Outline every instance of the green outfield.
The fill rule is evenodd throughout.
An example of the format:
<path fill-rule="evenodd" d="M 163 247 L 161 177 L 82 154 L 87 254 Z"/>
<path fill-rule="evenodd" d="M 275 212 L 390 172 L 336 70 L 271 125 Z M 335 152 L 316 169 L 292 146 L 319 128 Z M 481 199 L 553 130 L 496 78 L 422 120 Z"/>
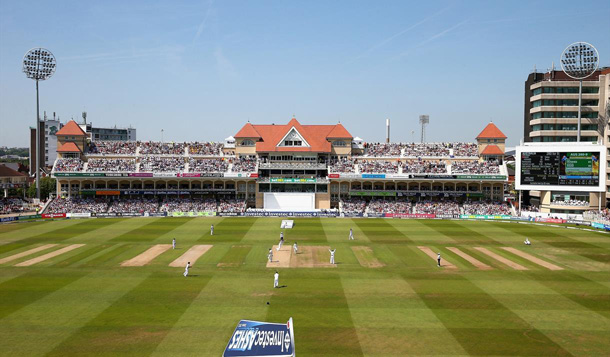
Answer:
<path fill-rule="evenodd" d="M 281 218 L 215 218 L 144 218 L 68 220 L 0 225 L 0 354 L 19 356 L 54 356 L 87 355 L 220 356 L 240 318 L 283 323 L 293 316 L 297 355 L 306 356 L 505 355 L 543 356 L 556 355 L 600 356 L 610 354 L 610 235 L 562 227 L 484 221 L 296 218 L 294 229 L 284 230 L 287 247 L 297 240 L 301 253 L 277 252 L 280 268 L 267 267 L 267 251 L 278 242 Z M 189 259 L 200 254 L 186 279 L 182 274 L 185 268 L 168 266 L 187 252 Z M 337 248 L 336 265 L 330 265 L 327 247 Z M 273 289 L 273 272 L 279 269 L 281 289 Z M 441 252 L 443 267 L 436 267 L 435 253 Z M 176 250 L 157 244 L 170 244 L 175 236 L 178 245 Z M 154 259 L 146 261 L 151 248 L 157 250 Z M 350 227 L 354 230 L 355 241 L 347 241 Z M 531 247 L 522 244 L 526 235 L 532 242 Z M 215 224 L 215 236 L 209 236 L 210 225 Z M 127 261 L 136 266 L 122 266 Z"/>

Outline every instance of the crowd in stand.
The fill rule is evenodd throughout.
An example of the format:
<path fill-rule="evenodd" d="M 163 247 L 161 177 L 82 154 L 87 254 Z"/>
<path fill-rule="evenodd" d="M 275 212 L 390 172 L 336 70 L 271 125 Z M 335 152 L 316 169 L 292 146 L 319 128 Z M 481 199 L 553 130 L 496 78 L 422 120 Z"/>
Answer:
<path fill-rule="evenodd" d="M 461 213 L 460 206 L 457 202 L 451 201 L 420 201 L 415 204 L 414 208 L 413 213 L 420 214 L 450 215 L 458 215 Z"/>
<path fill-rule="evenodd" d="M 407 157 L 448 157 L 450 154 L 450 148 L 452 147 L 452 143 L 412 143 L 404 145 L 404 155 Z"/>
<path fill-rule="evenodd" d="M 463 204 L 463 214 L 470 215 L 511 215 L 511 210 L 509 206 L 504 203 L 492 202 L 467 202 Z"/>
<path fill-rule="evenodd" d="M 108 212 L 113 213 L 150 213 L 157 212 L 159 208 L 159 204 L 158 199 L 154 198 L 150 199 L 146 198 L 139 198 L 135 199 L 122 199 L 114 201 L 108 208 Z"/>
<path fill-rule="evenodd" d="M 223 143 L 205 142 L 195 142 L 189 144 L 189 153 L 192 155 L 219 156 L 223 147 Z"/>
<path fill-rule="evenodd" d="M 58 172 L 71 172 L 82 171 L 83 167 L 83 162 L 78 158 L 60 158 L 55 162 L 54 170 Z"/>
<path fill-rule="evenodd" d="M 212 199 L 198 199 L 176 198 L 167 199 L 160 205 L 159 210 L 161 212 L 210 212 L 216 211 L 216 200 Z"/>
<path fill-rule="evenodd" d="M 353 173 L 355 172 L 355 168 L 356 160 L 352 159 L 345 158 L 342 158 L 331 161 L 330 166 L 330 172 Z"/>
<path fill-rule="evenodd" d="M 108 211 L 108 203 L 104 199 L 82 198 L 72 197 L 74 198 L 58 198 L 51 202 L 45 211 L 45 213 L 100 213 Z"/>
<path fill-rule="evenodd" d="M 395 161 L 370 160 L 369 160 L 365 161 L 359 161 L 359 167 L 360 173 L 398 173 L 399 162 Z"/>
<path fill-rule="evenodd" d="M 443 174 L 447 173 L 447 168 L 445 163 L 441 160 L 435 161 L 413 160 L 408 160 L 404 162 L 402 173 L 428 173 Z"/>
<path fill-rule="evenodd" d="M 481 162 L 474 160 L 468 161 L 453 161 L 451 167 L 452 174 L 460 174 L 464 173 L 475 174 L 499 174 L 500 172 L 499 165 L 497 161 L 485 161 Z"/>
<path fill-rule="evenodd" d="M 610 224 L 610 211 L 607 207 L 606 209 L 593 211 L 594 210 L 583 212 L 583 215 L 584 219 L 596 222 L 607 223 L 605 224 Z"/>
<path fill-rule="evenodd" d="M 401 155 L 401 151 L 404 144 L 398 143 L 364 143 L 365 152 L 365 156 L 378 157 L 397 157 Z"/>
<path fill-rule="evenodd" d="M 235 213 L 241 213 L 245 212 L 246 206 L 246 202 L 243 200 L 230 199 L 226 200 L 220 200 L 218 204 L 218 212 Z"/>
<path fill-rule="evenodd" d="M 346 200 L 342 200 L 340 203 L 341 210 L 343 213 L 350 214 L 359 214 L 364 213 L 366 205 L 366 201 L 362 199 L 358 198 L 351 198 Z"/>
<path fill-rule="evenodd" d="M 186 143 L 179 143 L 167 142 L 169 143 L 161 142 L 140 142 L 139 145 L 140 149 L 139 153 L 142 155 L 184 155 L 185 151 Z"/>
<path fill-rule="evenodd" d="M 368 205 L 366 209 L 367 213 L 411 213 L 412 209 L 412 204 L 408 199 L 388 200 L 380 200 L 372 200 Z"/>
<path fill-rule="evenodd" d="M 89 146 L 89 154 L 114 155 L 114 154 L 125 155 L 135 155 L 137 146 L 136 142 L 130 141 L 92 141 Z"/>
<path fill-rule="evenodd" d="M 570 206 L 588 206 L 589 202 L 583 200 L 569 199 L 567 200 L 560 200 L 552 201 L 551 205 Z"/>
<path fill-rule="evenodd" d="M 121 159 L 99 158 L 89 158 L 87 165 L 87 172 L 136 172 L 136 163 L 135 159 Z"/>
<path fill-rule="evenodd" d="M 22 199 L 18 198 L 0 198 L 0 215 L 5 214 L 17 213 L 22 212 L 31 211 L 30 207 L 27 202 Z"/>
<path fill-rule="evenodd" d="M 538 206 L 527 206 L 523 205 L 521 209 L 522 212 L 540 212 Z"/>
<path fill-rule="evenodd" d="M 233 165 L 232 168 L 232 172 L 252 172 L 256 171 L 256 169 L 257 161 L 255 157 L 240 157 L 232 160 Z"/>
<path fill-rule="evenodd" d="M 228 161 L 223 159 L 199 159 L 189 158 L 189 172 L 196 173 L 226 172 L 228 169 Z"/>
<path fill-rule="evenodd" d="M 478 149 L 478 145 L 475 143 L 452 143 L 453 152 L 453 156 L 458 157 L 475 157 L 479 156 Z"/>
<path fill-rule="evenodd" d="M 152 156 L 149 156 L 141 158 L 140 172 L 183 172 L 185 168 L 184 158 L 180 157 L 166 157 Z"/>

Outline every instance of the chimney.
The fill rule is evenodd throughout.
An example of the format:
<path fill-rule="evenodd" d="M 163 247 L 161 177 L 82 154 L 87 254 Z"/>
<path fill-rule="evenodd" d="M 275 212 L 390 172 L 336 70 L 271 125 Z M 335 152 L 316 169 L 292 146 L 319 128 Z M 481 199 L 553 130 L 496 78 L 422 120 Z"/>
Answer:
<path fill-rule="evenodd" d="M 386 143 L 390 143 L 390 118 L 386 119 Z"/>

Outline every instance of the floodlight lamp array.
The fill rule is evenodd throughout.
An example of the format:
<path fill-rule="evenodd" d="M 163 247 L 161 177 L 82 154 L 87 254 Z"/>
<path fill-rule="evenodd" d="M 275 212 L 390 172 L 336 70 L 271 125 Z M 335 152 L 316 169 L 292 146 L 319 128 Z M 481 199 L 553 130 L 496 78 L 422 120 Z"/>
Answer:
<path fill-rule="evenodd" d="M 583 79 L 591 75 L 598 68 L 599 62 L 599 58 L 598 53 L 595 47 L 585 42 L 578 42 L 567 47 L 562 54 L 561 59 L 561 66 L 565 73 L 572 78 L 577 79 Z"/>
<path fill-rule="evenodd" d="M 26 53 L 23 59 L 23 71 L 27 77 L 36 80 L 45 80 L 49 78 L 54 74 L 56 67 L 56 60 L 54 56 L 50 51 L 43 48 L 34 48 Z"/>

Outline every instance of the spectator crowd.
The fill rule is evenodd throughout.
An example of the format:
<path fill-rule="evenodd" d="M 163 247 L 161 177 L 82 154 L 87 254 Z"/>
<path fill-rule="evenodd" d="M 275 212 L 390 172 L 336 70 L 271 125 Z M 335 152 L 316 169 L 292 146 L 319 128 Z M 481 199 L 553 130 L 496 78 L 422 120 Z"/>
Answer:
<path fill-rule="evenodd" d="M 88 154 L 109 155 L 135 155 L 137 146 L 136 142 L 132 141 L 92 141 L 89 146 Z"/>
<path fill-rule="evenodd" d="M 222 172 L 226 172 L 228 168 L 228 161 L 224 159 L 199 159 L 189 158 L 189 172 L 194 173 L 201 173 Z"/>
<path fill-rule="evenodd" d="M 140 172 L 183 172 L 185 169 L 185 162 L 183 157 L 171 157 L 149 156 L 141 158 L 140 165 Z"/>
<path fill-rule="evenodd" d="M 500 174 L 499 163 L 496 161 L 485 161 L 481 162 L 474 160 L 467 161 L 453 161 L 451 165 L 451 170 L 452 174 Z"/>
<path fill-rule="evenodd" d="M 136 172 L 136 163 L 135 159 L 121 159 L 99 158 L 89 158 L 87 165 L 87 172 Z"/>
<path fill-rule="evenodd" d="M 73 172 L 82 171 L 84 162 L 77 158 L 61 158 L 56 160 L 54 168 L 54 171 L 59 172 Z"/>
<path fill-rule="evenodd" d="M 179 143 L 167 142 L 169 143 L 161 142 L 139 142 L 139 155 L 179 155 L 181 156 L 185 154 L 185 147 L 188 145 L 185 143 Z"/>
<path fill-rule="evenodd" d="M 178 198 L 171 198 L 163 201 L 159 208 L 159 212 L 215 212 L 217 207 L 216 200 L 212 199 L 200 199 Z"/>
<path fill-rule="evenodd" d="M 190 155 L 214 156 L 218 156 L 222 154 L 221 153 L 223 147 L 223 143 L 205 142 L 194 142 L 188 144 L 188 150 Z"/>

